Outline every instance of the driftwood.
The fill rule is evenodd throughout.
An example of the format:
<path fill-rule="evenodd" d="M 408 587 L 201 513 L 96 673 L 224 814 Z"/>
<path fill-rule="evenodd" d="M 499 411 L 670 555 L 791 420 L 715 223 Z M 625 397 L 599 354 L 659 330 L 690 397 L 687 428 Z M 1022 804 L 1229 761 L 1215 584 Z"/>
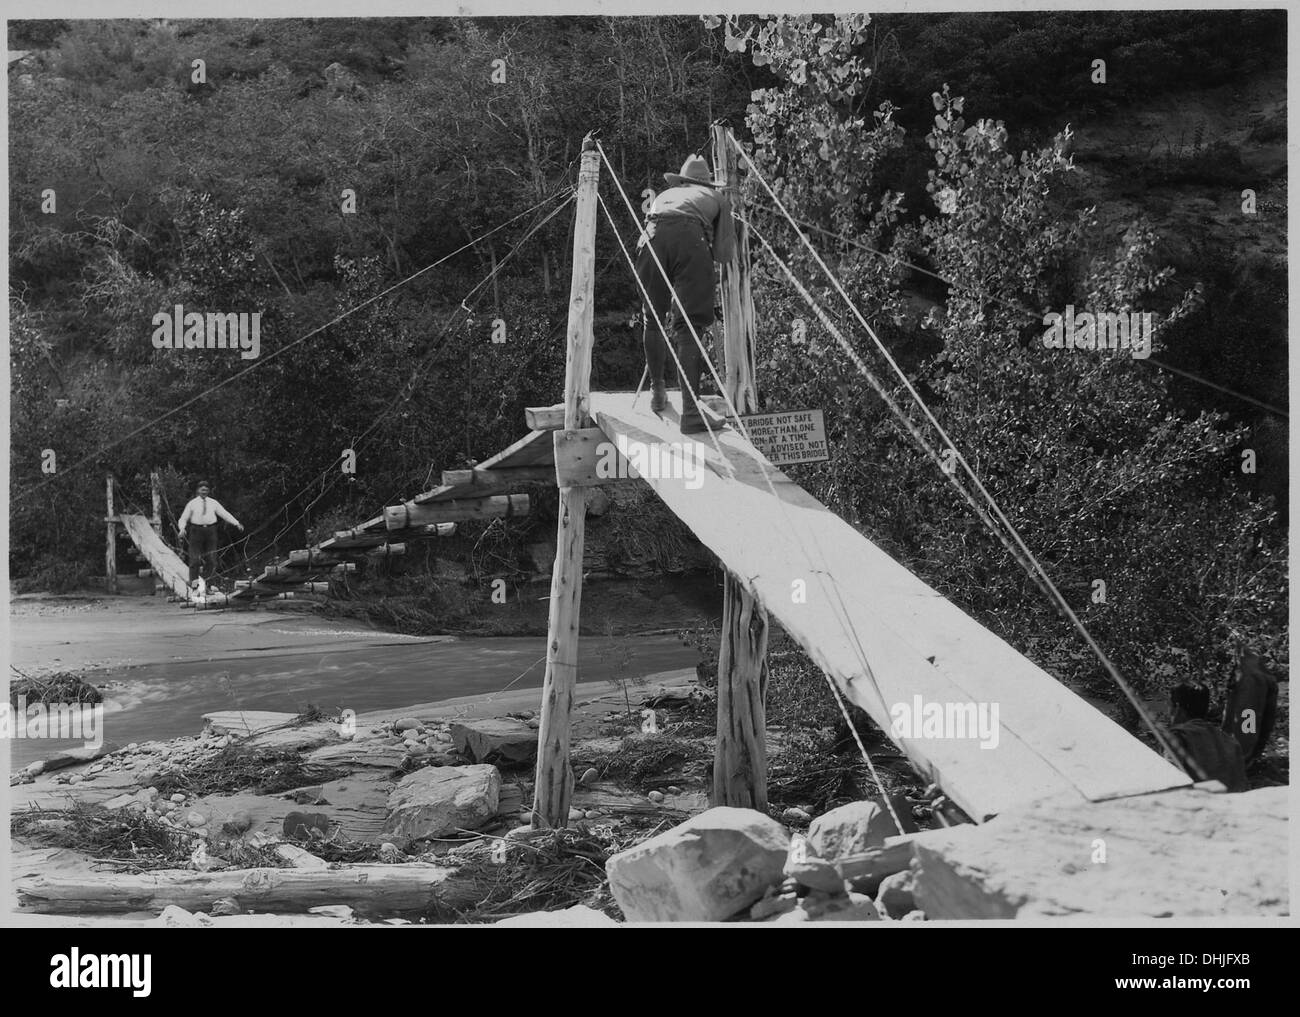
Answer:
<path fill-rule="evenodd" d="M 175 905 L 190 911 L 207 911 L 219 898 L 234 898 L 242 909 L 305 912 L 316 906 L 345 904 L 364 914 L 393 914 L 425 911 L 435 903 L 461 908 L 479 902 L 489 889 L 470 876 L 458 876 L 452 868 L 415 862 L 403 864 L 359 864 L 324 870 L 261 868 L 202 873 L 188 870 L 163 870 L 141 873 L 92 873 L 36 875 L 18 879 L 14 886 L 21 909 L 55 914 L 85 914 L 155 910 Z"/>

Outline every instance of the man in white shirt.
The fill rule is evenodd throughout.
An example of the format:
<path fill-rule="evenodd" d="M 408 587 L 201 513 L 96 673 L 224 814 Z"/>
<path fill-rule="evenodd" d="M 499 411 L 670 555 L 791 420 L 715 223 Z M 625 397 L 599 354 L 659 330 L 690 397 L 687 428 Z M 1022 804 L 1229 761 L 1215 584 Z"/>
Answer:
<path fill-rule="evenodd" d="M 219 517 L 243 532 L 244 527 L 215 499 L 210 496 L 211 484 L 204 479 L 197 485 L 197 496 L 187 503 L 178 524 L 178 532 L 181 539 L 186 541 L 189 530 L 188 543 L 189 577 L 191 584 L 199 577 L 200 566 L 206 562 L 209 579 L 215 568 L 215 555 L 218 547 L 217 522 Z"/>

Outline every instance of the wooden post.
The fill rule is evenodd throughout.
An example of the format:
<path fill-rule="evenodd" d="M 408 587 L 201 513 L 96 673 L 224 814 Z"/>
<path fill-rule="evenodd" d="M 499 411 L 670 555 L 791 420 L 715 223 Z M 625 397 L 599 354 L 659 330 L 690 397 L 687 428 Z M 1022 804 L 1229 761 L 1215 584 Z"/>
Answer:
<path fill-rule="evenodd" d="M 152 511 L 151 521 L 155 532 L 161 535 L 162 520 L 161 515 L 161 483 L 158 471 L 151 471 L 150 477 L 151 489 Z"/>
<path fill-rule="evenodd" d="M 766 611 L 731 571 L 725 572 L 723 618 L 719 647 L 717 737 L 712 805 L 768 809 L 765 731 L 765 706 L 768 677 L 767 653 L 768 621 Z M 750 280 L 750 264 L 747 231 L 737 221 L 735 254 L 721 269 L 724 377 L 727 394 L 740 414 L 758 411 L 755 356 L 756 330 Z M 714 176 L 724 187 L 733 209 L 740 210 L 739 160 L 727 137 L 726 126 L 713 126 Z"/>
<path fill-rule="evenodd" d="M 114 594 L 118 593 L 117 574 L 116 545 L 116 522 L 114 502 L 114 481 L 111 472 L 106 479 L 106 550 L 105 554 L 106 570 L 106 588 L 108 593 Z"/>
<path fill-rule="evenodd" d="M 550 592 L 546 672 L 543 689 L 532 823 L 535 829 L 566 827 L 574 781 L 569 755 L 571 710 L 576 682 L 587 488 L 562 485 L 559 489 L 557 548 Z M 555 432 L 558 436 L 581 428 L 588 417 L 593 331 L 595 240 L 599 154 L 590 134 L 583 143 L 576 207 L 570 304 L 567 334 L 564 431 Z"/>

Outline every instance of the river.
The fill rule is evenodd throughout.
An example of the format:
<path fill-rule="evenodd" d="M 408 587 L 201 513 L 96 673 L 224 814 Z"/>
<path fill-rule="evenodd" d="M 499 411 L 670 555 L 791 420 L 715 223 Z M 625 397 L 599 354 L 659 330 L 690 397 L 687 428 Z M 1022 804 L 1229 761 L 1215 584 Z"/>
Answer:
<path fill-rule="evenodd" d="M 332 713 L 347 707 L 359 713 L 517 688 L 540 687 L 544 679 L 546 642 L 544 637 L 487 637 L 248 657 L 237 659 L 148 664 L 106 669 L 84 676 L 96 685 L 111 683 L 105 690 L 104 741 L 118 744 L 198 734 L 204 713 L 235 709 L 300 712 L 310 704 Z M 580 641 L 579 681 L 609 680 L 621 666 L 623 675 L 636 676 L 694 666 L 699 655 L 671 635 L 612 638 L 585 637 Z M 12 769 L 82 743 L 62 740 L 17 738 L 10 741 Z"/>

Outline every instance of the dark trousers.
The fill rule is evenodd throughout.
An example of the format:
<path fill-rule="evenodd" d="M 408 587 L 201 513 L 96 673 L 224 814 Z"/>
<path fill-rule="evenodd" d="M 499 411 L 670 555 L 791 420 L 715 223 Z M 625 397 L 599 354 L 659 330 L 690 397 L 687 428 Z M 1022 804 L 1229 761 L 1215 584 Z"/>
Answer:
<path fill-rule="evenodd" d="M 650 302 L 645 309 L 644 344 L 648 373 L 652 383 L 664 384 L 667 349 L 660 323 L 666 322 L 669 312 L 673 313 L 672 338 L 681 368 L 683 423 L 699 420 L 699 411 L 692 394 L 698 395 L 702 364 L 701 354 L 688 326 L 688 320 L 702 340 L 714 320 L 714 274 L 712 254 L 700 226 L 688 220 L 662 220 L 655 223 L 655 235 L 638 252 L 636 271 Z M 651 253 L 652 249 L 663 268 L 663 273 Z M 673 299 L 674 291 L 681 305 Z"/>
<path fill-rule="evenodd" d="M 218 533 L 216 524 L 205 525 L 191 524 L 188 529 L 188 549 L 189 579 L 191 583 L 200 575 L 200 565 L 206 564 L 207 579 L 210 579 L 215 570 L 215 557 L 218 546 Z"/>

